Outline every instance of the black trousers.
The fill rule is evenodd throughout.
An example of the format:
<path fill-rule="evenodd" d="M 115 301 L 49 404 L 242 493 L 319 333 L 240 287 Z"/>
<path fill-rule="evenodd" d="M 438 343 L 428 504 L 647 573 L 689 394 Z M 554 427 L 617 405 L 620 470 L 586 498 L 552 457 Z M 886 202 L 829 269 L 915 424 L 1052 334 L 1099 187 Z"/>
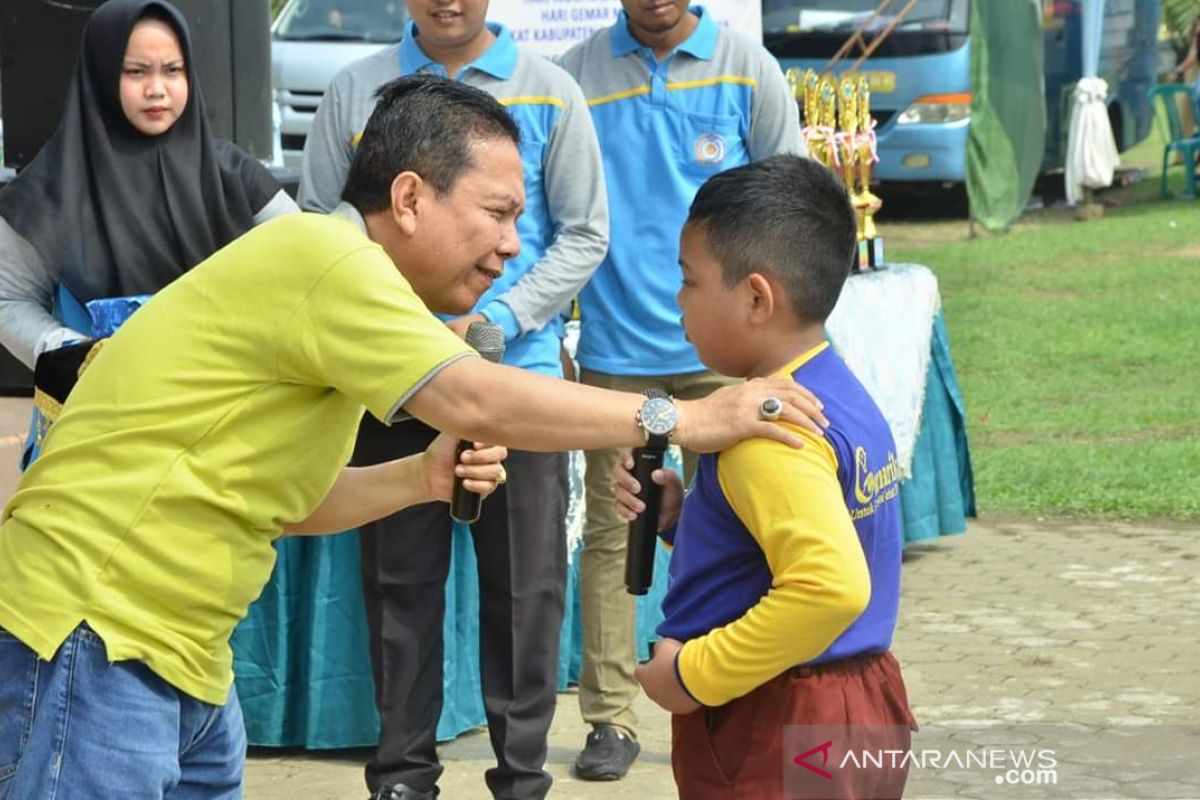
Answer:
<path fill-rule="evenodd" d="M 555 710 L 560 629 L 563 621 L 566 572 L 567 455 L 509 451 L 507 483 L 484 501 L 480 520 L 472 526 L 480 583 L 480 639 L 483 700 L 497 766 L 487 771 L 485 779 L 495 798 L 544 798 L 552 779 L 543 767 L 547 751 L 547 734 Z M 381 729 L 379 746 L 365 773 L 369 790 L 400 782 L 420 791 L 431 791 L 443 771 L 436 753 L 436 728 L 442 708 L 444 587 L 450 564 L 452 523 L 446 503 L 431 503 L 411 508 L 361 528 L 363 584 Z M 434 430 L 415 420 L 386 427 L 368 415 L 362 423 L 353 464 L 367 465 L 422 451 L 437 436 Z"/>

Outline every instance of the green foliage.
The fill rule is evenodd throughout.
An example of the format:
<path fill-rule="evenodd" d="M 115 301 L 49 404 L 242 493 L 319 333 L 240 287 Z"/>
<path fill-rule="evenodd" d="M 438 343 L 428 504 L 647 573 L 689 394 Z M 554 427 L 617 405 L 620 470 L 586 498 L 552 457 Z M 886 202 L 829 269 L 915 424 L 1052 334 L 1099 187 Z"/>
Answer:
<path fill-rule="evenodd" d="M 1193 20 L 1200 11 L 1200 3 L 1195 0 L 1162 0 L 1161 11 L 1161 20 L 1173 37 L 1182 37 L 1186 36 Z"/>

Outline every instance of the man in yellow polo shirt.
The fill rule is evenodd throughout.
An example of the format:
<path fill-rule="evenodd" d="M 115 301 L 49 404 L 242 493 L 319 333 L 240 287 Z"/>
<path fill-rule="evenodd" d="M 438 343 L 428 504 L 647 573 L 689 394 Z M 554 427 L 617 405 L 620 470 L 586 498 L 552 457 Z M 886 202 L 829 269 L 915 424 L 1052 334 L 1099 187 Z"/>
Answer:
<path fill-rule="evenodd" d="M 363 409 L 388 422 L 402 410 L 453 436 L 543 450 L 632 445 L 644 440 L 638 396 L 583 387 L 470 358 L 470 349 L 430 312 L 462 313 L 472 306 L 519 248 L 515 224 L 525 202 L 517 127 L 487 93 L 444 79 L 413 76 L 385 86 L 351 168 L 342 206 L 331 216 L 295 215 L 266 224 L 230 244 L 156 296 L 106 343 L 79 382 L 6 510 L 0 530 L 0 797 L 239 797 L 246 739 L 232 682 L 229 636 L 269 577 L 278 535 L 342 531 L 416 503 L 448 499 L 455 470 L 484 494 L 500 479 L 503 447 L 471 451 L 455 466 L 453 438 L 441 437 L 425 454 L 362 469 L 345 468 Z M 821 416 L 810 397 L 786 380 L 751 384 L 676 408 L 673 436 L 694 450 L 713 450 L 754 434 L 796 443 L 797 436 L 753 416 L 760 399 L 770 393 L 787 401 L 784 418 L 800 424 Z"/>

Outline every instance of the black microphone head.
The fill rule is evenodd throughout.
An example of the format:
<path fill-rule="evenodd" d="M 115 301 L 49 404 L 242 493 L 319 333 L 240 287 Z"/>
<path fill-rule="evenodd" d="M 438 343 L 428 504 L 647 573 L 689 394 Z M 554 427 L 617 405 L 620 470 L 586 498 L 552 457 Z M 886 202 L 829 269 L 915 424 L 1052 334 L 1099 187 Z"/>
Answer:
<path fill-rule="evenodd" d="M 478 351 L 483 358 L 494 363 L 499 363 L 503 358 L 505 343 L 503 328 L 499 325 L 487 322 L 476 321 L 470 324 L 465 338 L 466 343 Z"/>

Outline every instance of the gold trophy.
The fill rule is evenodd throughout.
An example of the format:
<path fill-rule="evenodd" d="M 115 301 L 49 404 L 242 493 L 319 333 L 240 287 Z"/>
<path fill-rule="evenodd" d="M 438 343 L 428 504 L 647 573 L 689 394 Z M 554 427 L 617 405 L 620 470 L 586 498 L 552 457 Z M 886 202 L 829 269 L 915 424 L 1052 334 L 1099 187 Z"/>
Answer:
<path fill-rule="evenodd" d="M 870 91 L 868 79 L 863 75 L 857 82 L 857 96 L 858 132 L 855 138 L 856 160 L 858 168 L 858 189 L 852 196 L 852 203 L 860 217 L 860 266 L 881 269 L 884 264 L 882 239 L 878 235 L 873 218 L 882 206 L 882 201 L 870 191 L 871 167 L 877 159 L 874 142 L 875 138 L 870 113 Z"/>
<path fill-rule="evenodd" d="M 804 73 L 802 86 L 804 101 L 805 122 L 808 127 L 817 124 L 818 115 L 820 80 L 815 70 L 809 68 Z"/>
<path fill-rule="evenodd" d="M 810 154 L 828 168 L 835 169 L 840 161 L 840 156 L 837 150 L 836 128 L 837 120 L 836 110 L 837 104 L 837 92 L 831 78 L 818 79 L 814 93 L 814 120 L 810 143 Z"/>
<path fill-rule="evenodd" d="M 869 266 L 868 249 L 866 242 L 866 201 L 859 189 L 858 183 L 860 172 L 858 160 L 864 155 L 859 146 L 859 126 L 860 116 L 858 112 L 858 85 L 851 76 L 845 76 L 838 86 L 838 154 L 841 159 L 841 174 L 854 211 L 854 218 L 858 224 L 858 253 L 852 268 L 855 273 Z"/>
<path fill-rule="evenodd" d="M 803 91 L 802 75 L 798 67 L 791 67 L 785 73 L 785 78 L 791 91 L 793 97 L 797 102 L 802 101 L 804 96 Z"/>
<path fill-rule="evenodd" d="M 803 107 L 804 121 L 803 130 L 810 157 L 834 171 L 840 172 L 856 215 L 858 247 L 854 270 L 882 268 L 882 241 L 878 236 L 873 217 L 883 202 L 870 191 L 871 166 L 875 160 L 874 133 L 869 110 L 870 94 L 866 77 L 845 76 L 838 81 L 830 75 L 820 76 L 809 68 L 800 79 L 798 72 L 789 73 L 789 83 L 799 95 Z"/>
<path fill-rule="evenodd" d="M 803 113 L 802 132 L 806 147 L 811 157 L 823 163 L 821 142 L 819 105 L 820 101 L 820 93 L 819 81 L 814 71 L 809 69 L 804 72 L 799 88 L 801 95 Z"/>
<path fill-rule="evenodd" d="M 801 93 L 803 114 L 802 134 L 810 157 L 824 164 L 823 137 L 821 131 L 820 108 L 820 89 L 819 82 L 814 71 L 810 69 L 804 72 L 803 79 L 799 87 Z"/>
<path fill-rule="evenodd" d="M 865 209 L 861 203 L 856 187 L 858 177 L 857 162 L 861 154 L 858 146 L 860 121 L 857 84 L 851 77 L 843 77 L 838 86 L 838 131 L 836 137 L 837 150 L 843 179 L 856 217 L 857 227 L 858 255 L 853 267 L 854 271 L 858 271 L 867 266 L 865 256 Z"/>

